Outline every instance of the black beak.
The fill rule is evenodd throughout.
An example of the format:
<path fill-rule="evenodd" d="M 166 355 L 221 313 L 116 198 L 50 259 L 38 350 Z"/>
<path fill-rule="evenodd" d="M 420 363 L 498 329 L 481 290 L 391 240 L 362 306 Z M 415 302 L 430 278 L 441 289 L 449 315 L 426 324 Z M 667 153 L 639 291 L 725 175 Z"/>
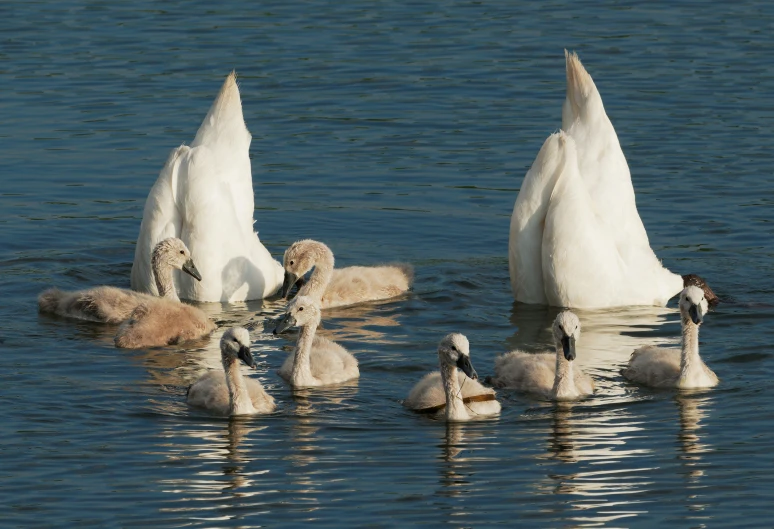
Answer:
<path fill-rule="evenodd" d="M 183 264 L 182 269 L 183 271 L 193 277 L 198 281 L 202 281 L 202 276 L 201 276 L 192 259 L 189 259 Z"/>
<path fill-rule="evenodd" d="M 290 313 L 286 313 L 276 326 L 273 332 L 274 336 L 280 334 L 295 326 L 296 324 L 296 320 L 294 316 Z"/>
<path fill-rule="evenodd" d="M 690 317 L 694 324 L 699 325 L 702 323 L 703 319 L 699 312 L 699 309 L 697 305 L 691 305 L 688 312 Z"/>
<path fill-rule="evenodd" d="M 238 356 L 246 365 L 254 369 L 256 368 L 251 352 L 249 347 L 244 345 L 239 348 Z"/>
<path fill-rule="evenodd" d="M 281 290 L 281 296 L 283 299 L 287 299 L 289 293 L 293 286 L 298 280 L 298 276 L 286 270 L 283 283 Z"/>
<path fill-rule="evenodd" d="M 470 378 L 474 380 L 478 378 L 475 370 L 472 365 L 468 356 L 461 353 L 455 365 L 466 374 Z"/>
<path fill-rule="evenodd" d="M 563 351 L 564 357 L 569 361 L 573 361 L 576 357 L 575 342 L 575 338 L 571 336 L 564 336 L 561 340 Z"/>

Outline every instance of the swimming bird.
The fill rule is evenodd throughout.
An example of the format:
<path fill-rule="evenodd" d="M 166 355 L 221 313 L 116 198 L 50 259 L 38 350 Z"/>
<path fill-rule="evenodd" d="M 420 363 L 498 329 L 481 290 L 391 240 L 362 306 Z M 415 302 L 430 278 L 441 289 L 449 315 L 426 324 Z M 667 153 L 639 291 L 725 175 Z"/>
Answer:
<path fill-rule="evenodd" d="M 358 361 L 345 348 L 326 338 L 314 335 L 321 319 L 321 313 L 318 301 L 308 296 L 299 295 L 288 306 L 286 314 L 282 317 L 274 330 L 274 334 L 279 334 L 292 327 L 299 327 L 300 331 L 297 343 L 293 353 L 288 356 L 279 371 L 279 375 L 294 388 L 301 388 L 339 384 L 359 377 Z"/>
<path fill-rule="evenodd" d="M 652 305 L 663 306 L 687 284 L 683 277 L 666 270 L 651 248 L 646 231 L 638 213 L 629 169 L 614 128 L 605 112 L 601 97 L 592 79 L 575 54 L 566 53 L 567 93 L 562 112 L 562 130 L 548 137 L 524 179 L 514 206 L 510 224 L 509 261 L 511 285 L 515 299 L 521 302 L 580 308 L 598 308 L 635 305 Z"/>
<path fill-rule="evenodd" d="M 199 283 L 183 279 L 179 285 L 181 298 L 199 301 L 230 302 L 264 298 L 276 292 L 282 284 L 283 269 L 263 245 L 254 231 L 254 198 L 249 150 L 251 136 L 245 125 L 236 75 L 233 71 L 227 78 L 190 146 L 183 145 L 173 150 L 146 200 L 131 276 L 132 289 L 156 295 L 156 285 L 148 264 L 151 250 L 158 241 L 170 236 L 180 237 L 197 257 L 203 279 Z"/>
<path fill-rule="evenodd" d="M 480 384 L 476 372 L 471 363 L 468 339 L 463 334 L 453 333 L 443 338 L 438 346 L 438 354 L 440 371 L 430 373 L 420 380 L 412 389 L 403 405 L 416 412 L 433 414 L 439 417 L 445 417 L 447 421 L 465 421 L 488 417 L 500 413 L 501 405 L 496 399 L 495 391 Z"/>
<path fill-rule="evenodd" d="M 251 353 L 249 332 L 245 328 L 237 327 L 226 331 L 222 337 L 220 343 L 223 371 L 214 370 L 205 374 L 188 388 L 187 401 L 189 405 L 201 408 L 222 416 L 264 414 L 273 412 L 276 406 L 273 398 L 264 389 L 259 381 L 242 375 L 239 368 L 240 360 L 252 369 L 256 367 Z"/>
<path fill-rule="evenodd" d="M 679 307 L 681 316 L 682 342 L 681 349 L 650 346 L 639 348 L 632 353 L 628 366 L 622 372 L 623 376 L 629 380 L 638 384 L 659 388 L 693 389 L 715 387 L 719 382 L 718 376 L 700 359 L 698 336 L 699 328 L 708 309 L 708 303 L 702 288 L 690 286 L 683 290 L 680 296 Z"/>
<path fill-rule="evenodd" d="M 553 326 L 553 334 L 555 342 L 555 351 L 535 354 L 514 350 L 495 359 L 495 374 L 491 381 L 495 387 L 510 388 L 536 395 L 549 400 L 567 401 L 585 397 L 594 393 L 594 382 L 574 361 L 576 357 L 576 341 L 580 338 L 581 324 L 579 319 L 572 311 L 563 311 L 556 316 Z"/>
<path fill-rule="evenodd" d="M 324 309 L 370 301 L 392 298 L 406 292 L 409 288 L 413 279 L 413 268 L 407 264 L 399 264 L 379 266 L 354 266 L 335 269 L 333 253 L 328 246 L 321 242 L 307 239 L 295 242 L 285 252 L 283 262 L 285 273 L 281 293 L 283 298 L 287 298 L 291 289 L 310 269 L 315 268 L 308 281 L 298 291 L 298 296 L 309 296 L 320 301 L 320 307 Z"/>
<path fill-rule="evenodd" d="M 153 296 L 110 286 L 100 286 L 89 289 L 71 292 L 49 289 L 40 294 L 38 301 L 40 312 L 56 314 L 62 316 L 95 322 L 120 323 L 128 319 L 134 310 L 143 303 L 152 304 L 159 299 Z M 197 280 L 201 280 L 201 276 L 192 259 L 189 250 L 181 240 L 176 238 L 167 238 L 157 243 L 149 260 L 157 292 L 163 298 L 175 302 L 179 302 L 174 283 L 173 270 L 181 270 Z"/>

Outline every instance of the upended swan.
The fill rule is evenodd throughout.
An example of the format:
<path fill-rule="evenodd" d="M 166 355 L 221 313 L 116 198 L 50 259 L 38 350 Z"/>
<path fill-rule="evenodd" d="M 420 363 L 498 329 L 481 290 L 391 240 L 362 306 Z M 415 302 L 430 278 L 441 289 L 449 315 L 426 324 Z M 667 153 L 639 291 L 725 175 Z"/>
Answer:
<path fill-rule="evenodd" d="M 689 286 L 681 292 L 679 306 L 681 316 L 682 342 L 681 349 L 650 346 L 639 348 L 632 353 L 628 366 L 622 372 L 623 376 L 634 383 L 659 388 L 697 389 L 714 387 L 719 383 L 719 379 L 713 371 L 707 367 L 700 357 L 698 337 L 699 328 L 708 309 L 708 303 L 703 290 L 695 286 Z"/>
<path fill-rule="evenodd" d="M 567 93 L 562 112 L 562 130 L 548 137 L 523 181 L 511 217 L 509 247 L 509 266 L 512 290 L 517 301 L 580 308 L 599 308 L 630 305 L 663 305 L 684 287 L 684 278 L 667 270 L 651 249 L 646 231 L 638 213 L 629 169 L 614 128 L 607 116 L 599 93 L 592 79 L 575 54 L 566 53 Z"/>
<path fill-rule="evenodd" d="M 579 399 L 594 393 L 594 380 L 574 363 L 576 356 L 575 342 L 580 338 L 581 324 L 577 316 L 570 311 L 562 311 L 555 319 L 553 326 L 553 334 L 555 342 L 555 352 L 534 354 L 516 350 L 505 354 L 495 359 L 495 373 L 491 383 L 498 388 L 510 388 L 540 396 L 545 399 L 562 401 Z"/>
<path fill-rule="evenodd" d="M 134 310 L 141 304 L 152 304 L 159 299 L 154 296 L 109 286 L 100 286 L 84 290 L 67 292 L 56 289 L 49 289 L 40 294 L 38 301 L 40 311 L 83 320 L 108 323 L 120 323 L 128 319 Z M 156 290 L 162 298 L 175 302 L 180 302 L 174 286 L 173 269 L 181 270 L 197 280 L 201 280 L 201 276 L 192 259 L 189 250 L 181 240 L 176 238 L 167 238 L 157 244 L 148 260 L 156 286 Z"/>
<path fill-rule="evenodd" d="M 131 275 L 131 287 L 138 291 L 156 294 L 156 286 L 149 266 L 151 250 L 158 241 L 171 236 L 180 237 L 196 255 L 203 278 L 201 282 L 180 281 L 181 298 L 199 301 L 230 302 L 264 298 L 276 292 L 282 284 L 283 269 L 263 245 L 253 227 L 254 198 L 249 150 L 251 136 L 245 125 L 236 77 L 233 71 L 227 78 L 190 146 L 180 146 L 172 152 L 147 198 L 141 223 Z"/>
<path fill-rule="evenodd" d="M 312 240 L 302 240 L 294 243 L 285 251 L 283 262 L 285 273 L 281 294 L 286 299 L 293 285 L 314 267 L 314 270 L 309 279 L 299 290 L 298 295 L 311 297 L 319 300 L 322 309 L 391 298 L 406 292 L 410 288 L 413 277 L 413 268 L 407 264 L 399 264 L 379 266 L 352 266 L 338 269 L 334 269 L 334 256 L 329 247 L 323 243 Z"/>
<path fill-rule="evenodd" d="M 502 407 L 496 399 L 495 391 L 480 384 L 477 379 L 477 374 L 470 361 L 469 342 L 463 334 L 453 333 L 443 338 L 438 347 L 440 371 L 430 373 L 420 380 L 412 389 L 403 405 L 416 412 L 432 414 L 439 417 L 444 417 L 448 421 L 467 421 L 499 414 Z"/>
<path fill-rule="evenodd" d="M 259 381 L 242 375 L 239 368 L 240 360 L 250 367 L 255 368 L 250 348 L 249 332 L 245 328 L 238 327 L 227 330 L 221 339 L 220 343 L 223 371 L 214 370 L 205 374 L 188 388 L 187 401 L 189 405 L 205 409 L 213 413 L 224 416 L 237 415 L 250 415 L 271 413 L 276 407 L 274 400 L 264 389 Z"/>
<path fill-rule="evenodd" d="M 279 334 L 292 327 L 299 327 L 300 331 L 297 343 L 293 353 L 288 356 L 279 371 L 279 375 L 292 386 L 296 388 L 323 386 L 338 384 L 358 378 L 359 374 L 358 361 L 345 348 L 326 338 L 314 335 L 321 319 L 319 303 L 314 299 L 304 295 L 295 297 L 288 306 L 287 311 L 275 328 L 274 334 Z"/>

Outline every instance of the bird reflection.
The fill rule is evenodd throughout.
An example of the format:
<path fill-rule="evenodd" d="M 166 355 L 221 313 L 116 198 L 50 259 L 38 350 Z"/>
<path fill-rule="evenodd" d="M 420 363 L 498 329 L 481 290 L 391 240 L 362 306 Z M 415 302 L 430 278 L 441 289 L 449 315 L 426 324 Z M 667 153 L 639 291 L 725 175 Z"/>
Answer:
<path fill-rule="evenodd" d="M 706 408 L 712 404 L 711 397 L 682 392 L 675 397 L 679 409 L 680 431 L 678 435 L 679 445 L 682 453 L 679 457 L 684 463 L 690 483 L 698 483 L 700 477 L 704 475 L 704 471 L 700 467 L 702 463 L 702 455 L 712 449 L 706 443 L 702 443 L 698 434 L 701 427 L 700 421 L 706 417 Z"/>
<path fill-rule="evenodd" d="M 461 472 L 465 471 L 470 466 L 466 459 L 460 455 L 466 450 L 465 439 L 465 423 L 447 422 L 445 438 L 441 444 L 441 456 L 442 462 L 440 480 L 441 487 L 440 494 L 451 497 L 456 497 L 463 493 L 462 487 L 468 486 L 470 483 Z"/>

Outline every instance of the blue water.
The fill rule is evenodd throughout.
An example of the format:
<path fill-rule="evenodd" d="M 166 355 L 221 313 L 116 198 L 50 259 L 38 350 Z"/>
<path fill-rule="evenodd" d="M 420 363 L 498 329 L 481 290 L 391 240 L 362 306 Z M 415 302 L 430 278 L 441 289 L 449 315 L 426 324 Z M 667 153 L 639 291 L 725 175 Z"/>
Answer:
<path fill-rule="evenodd" d="M 296 527 L 313 520 L 318 526 L 593 527 L 770 527 L 774 467 L 772 452 L 774 349 L 774 185 L 770 128 L 774 117 L 774 4 L 763 2 L 539 2 L 155 2 L 5 2 L 0 5 L 0 401 L 0 526 Z M 352 386 L 292 394 L 276 374 L 291 343 L 260 332 L 252 334 L 259 378 L 281 406 L 269 417 L 235 420 L 211 418 L 184 405 L 186 387 L 204 368 L 218 366 L 217 338 L 191 346 L 128 352 L 111 346 L 116 328 L 37 315 L 35 296 L 51 284 L 67 290 L 99 284 L 127 285 L 145 197 L 172 148 L 191 140 L 226 75 L 237 69 L 251 144 L 257 223 L 262 240 L 278 258 L 292 241 L 309 236 L 329 243 L 341 265 L 409 260 L 418 271 L 414 291 L 397 302 L 330 311 L 324 331 L 358 356 L 362 378 Z M 413 384 L 436 365 L 435 344 L 449 331 L 465 332 L 472 344 L 472 360 L 480 375 L 491 373 L 494 357 L 515 346 L 536 350 L 549 345 L 549 326 L 557 309 L 515 304 L 510 293 L 506 254 L 510 213 L 524 174 L 545 138 L 560 126 L 564 86 L 564 48 L 576 50 L 597 84 L 630 164 L 639 210 L 657 254 L 674 272 L 702 274 L 724 301 L 702 325 L 701 354 L 723 381 L 712 391 L 679 394 L 631 387 L 617 373 L 634 347 L 650 343 L 678 343 L 679 325 L 673 302 L 668 309 L 629 308 L 580 314 L 584 333 L 578 344 L 579 361 L 598 379 L 598 395 L 579 404 L 558 406 L 502 391 L 503 414 L 496 420 L 452 426 L 407 412 L 400 404 Z M 277 316 L 284 304 L 271 301 L 203 306 L 222 327 Z"/>

